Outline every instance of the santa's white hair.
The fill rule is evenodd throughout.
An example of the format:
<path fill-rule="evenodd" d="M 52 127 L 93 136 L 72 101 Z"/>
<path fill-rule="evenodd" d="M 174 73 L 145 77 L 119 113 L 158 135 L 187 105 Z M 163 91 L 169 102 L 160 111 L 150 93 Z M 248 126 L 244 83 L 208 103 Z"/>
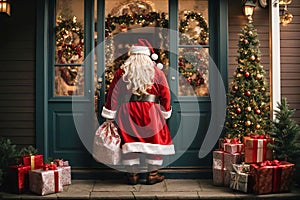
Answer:
<path fill-rule="evenodd" d="M 122 67 L 124 71 L 123 79 L 127 84 L 127 89 L 132 91 L 132 93 L 139 96 L 148 94 L 147 89 L 152 87 L 154 79 L 154 72 L 155 74 L 154 67 L 154 63 L 148 55 L 144 54 L 131 54 L 127 60 L 124 63 Z"/>

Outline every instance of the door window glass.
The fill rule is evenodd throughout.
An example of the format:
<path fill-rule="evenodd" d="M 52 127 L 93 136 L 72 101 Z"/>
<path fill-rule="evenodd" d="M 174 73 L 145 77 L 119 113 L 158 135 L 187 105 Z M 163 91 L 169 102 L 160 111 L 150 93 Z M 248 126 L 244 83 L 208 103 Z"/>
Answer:
<path fill-rule="evenodd" d="M 168 36 L 165 30 L 160 32 L 160 29 L 150 28 L 148 27 L 153 27 L 168 28 L 168 0 L 154 0 L 150 1 L 142 0 L 111 0 L 109 1 L 105 1 L 105 38 L 106 36 L 105 45 L 105 91 L 107 92 L 114 75 L 115 70 L 121 66 L 124 61 L 128 58 L 128 53 L 130 46 L 138 42 L 138 38 L 143 38 L 148 40 L 154 48 L 155 53 L 159 55 L 158 63 L 162 63 L 164 67 L 163 70 L 167 74 L 169 63 L 167 49 L 168 51 Z"/>
<path fill-rule="evenodd" d="M 56 15 L 55 38 L 55 53 L 54 76 L 54 96 L 60 96 L 84 95 L 84 68 L 83 64 L 84 58 L 84 1 L 80 0 L 56 0 Z"/>
<path fill-rule="evenodd" d="M 209 74 L 208 76 L 209 68 L 209 47 L 208 4 L 208 0 L 179 0 L 178 4 L 179 10 L 178 14 L 179 42 L 179 47 L 178 68 L 180 75 L 178 85 L 178 96 L 208 96 L 208 90 Z"/>

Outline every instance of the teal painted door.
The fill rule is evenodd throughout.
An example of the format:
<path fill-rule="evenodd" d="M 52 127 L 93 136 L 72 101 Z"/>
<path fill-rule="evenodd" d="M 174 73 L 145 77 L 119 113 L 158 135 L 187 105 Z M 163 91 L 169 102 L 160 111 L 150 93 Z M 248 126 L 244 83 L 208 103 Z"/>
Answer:
<path fill-rule="evenodd" d="M 127 14 L 120 14 L 120 10 L 126 12 L 126 5 L 117 1 L 104 1 L 94 2 L 90 0 L 73 0 L 66 10 L 67 0 L 56 0 L 56 4 L 51 1 L 49 3 L 49 47 L 46 51 L 50 49 L 48 63 L 46 68 L 47 76 L 44 80 L 46 84 L 45 99 L 40 103 L 46 111 L 44 124 L 46 128 L 39 146 L 43 146 L 43 150 L 47 158 L 62 158 L 69 161 L 75 167 L 107 167 L 94 161 L 91 154 L 94 133 L 97 127 L 104 119 L 99 116 L 104 104 L 105 94 L 107 90 L 115 68 L 124 57 L 127 43 L 133 43 L 141 34 L 149 40 L 160 55 L 160 60 L 164 65 L 163 69 L 169 82 L 172 98 L 172 116 L 167 122 L 171 131 L 176 151 L 176 155 L 165 158 L 165 167 L 174 168 L 211 168 L 211 149 L 206 148 L 207 156 L 199 158 L 199 151 L 201 147 L 207 140 L 207 134 L 211 122 L 212 112 L 211 89 L 216 83 L 215 73 L 220 73 L 220 77 L 226 82 L 227 54 L 221 52 L 227 52 L 227 42 L 219 42 L 227 40 L 227 26 L 224 22 L 227 16 L 227 5 L 225 1 L 190 0 L 188 4 L 184 1 L 166 0 L 162 6 L 157 0 L 153 0 L 152 4 L 143 3 L 138 7 L 130 7 L 135 9 L 146 7 L 151 10 L 154 6 L 158 11 L 150 12 L 159 15 L 149 15 L 140 13 L 140 22 L 136 17 L 126 26 Z M 117 45 L 107 38 L 116 33 L 130 33 L 130 41 L 119 36 L 121 43 Z M 134 30 L 142 27 L 146 28 L 142 32 Z M 118 52 L 119 56 L 110 56 L 111 54 Z M 217 87 L 214 93 L 221 93 Z M 160 32 L 163 27 L 168 32 Z M 113 58 L 114 64 L 109 63 Z M 221 30 L 225 34 L 218 34 Z M 215 144 L 210 141 L 212 147 Z"/>
<path fill-rule="evenodd" d="M 95 119 L 93 79 L 94 57 L 92 49 L 94 48 L 94 17 L 94 4 L 92 0 L 74 0 L 71 4 L 65 0 L 49 1 L 49 25 L 50 41 L 49 64 L 47 70 L 48 76 L 46 80 L 48 85 L 47 96 L 47 117 L 48 121 L 47 126 L 45 151 L 48 158 L 61 158 L 69 161 L 73 167 L 90 167 L 96 164 L 91 156 L 93 137 L 95 129 Z"/>

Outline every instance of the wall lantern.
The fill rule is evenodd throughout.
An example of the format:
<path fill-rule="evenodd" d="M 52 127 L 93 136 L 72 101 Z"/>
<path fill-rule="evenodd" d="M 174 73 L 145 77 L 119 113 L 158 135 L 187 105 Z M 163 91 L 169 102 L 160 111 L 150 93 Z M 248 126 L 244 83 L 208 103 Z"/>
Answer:
<path fill-rule="evenodd" d="M 253 13 L 256 6 L 256 0 L 243 0 L 243 11 L 245 16 L 247 16 L 249 23 L 252 23 L 253 19 L 252 18 Z"/>
<path fill-rule="evenodd" d="M 293 0 L 279 0 L 279 5 L 280 19 L 280 23 L 284 26 L 285 26 L 290 23 L 293 19 L 293 15 L 289 12 L 287 8 L 290 3 L 291 5 L 292 1 Z"/>
<path fill-rule="evenodd" d="M 11 6 L 10 8 L 10 2 L 7 0 L 0 0 L 0 13 L 5 13 L 10 16 L 10 12 L 11 10 L 10 11 Z"/>

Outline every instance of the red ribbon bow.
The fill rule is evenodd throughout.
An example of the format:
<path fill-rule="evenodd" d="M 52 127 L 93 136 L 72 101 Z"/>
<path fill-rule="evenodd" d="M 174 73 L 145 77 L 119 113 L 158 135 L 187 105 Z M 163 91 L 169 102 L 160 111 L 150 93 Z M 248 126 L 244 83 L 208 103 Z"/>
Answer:
<path fill-rule="evenodd" d="M 265 134 L 260 134 L 262 135 L 256 134 L 251 134 L 250 137 L 254 139 L 266 139 L 270 138 L 269 135 Z"/>
<path fill-rule="evenodd" d="M 231 144 L 239 144 L 240 142 L 238 138 L 234 138 L 231 140 Z"/>
<path fill-rule="evenodd" d="M 280 164 L 281 163 L 277 160 L 273 160 L 273 161 L 266 160 L 266 161 L 259 163 L 260 168 L 261 167 L 270 166 L 279 166 Z"/>

